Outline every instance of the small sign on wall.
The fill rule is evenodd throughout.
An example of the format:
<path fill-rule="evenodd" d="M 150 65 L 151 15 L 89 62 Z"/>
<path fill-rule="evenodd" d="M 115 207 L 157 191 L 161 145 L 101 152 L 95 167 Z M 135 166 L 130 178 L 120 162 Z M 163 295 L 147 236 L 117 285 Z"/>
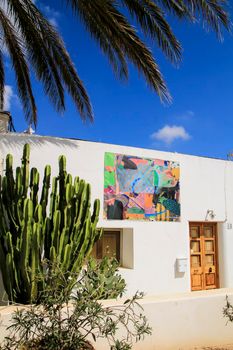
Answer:
<path fill-rule="evenodd" d="M 187 258 L 177 258 L 176 260 L 176 264 L 177 272 L 181 273 L 185 273 L 187 270 Z"/>

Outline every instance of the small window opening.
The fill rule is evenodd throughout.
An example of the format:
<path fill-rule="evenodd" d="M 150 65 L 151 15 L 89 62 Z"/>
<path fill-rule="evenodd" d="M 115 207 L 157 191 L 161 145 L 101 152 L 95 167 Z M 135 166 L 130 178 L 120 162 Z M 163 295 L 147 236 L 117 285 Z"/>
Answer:
<path fill-rule="evenodd" d="M 116 231 L 104 230 L 103 234 L 100 240 L 95 243 L 92 253 L 92 256 L 97 259 L 102 259 L 106 256 L 110 258 L 116 258 L 120 263 L 120 231 Z"/>

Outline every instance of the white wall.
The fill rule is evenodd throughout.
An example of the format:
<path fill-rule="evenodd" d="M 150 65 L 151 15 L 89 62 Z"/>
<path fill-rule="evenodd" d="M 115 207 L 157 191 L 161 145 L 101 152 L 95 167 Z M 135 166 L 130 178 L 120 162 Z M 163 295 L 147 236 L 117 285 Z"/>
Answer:
<path fill-rule="evenodd" d="M 227 294 L 232 303 L 233 299 L 233 289 L 222 289 L 221 292 L 214 290 L 206 292 L 198 292 L 178 295 L 174 295 L 158 297 L 150 297 L 143 299 L 140 303 L 144 309 L 144 313 L 147 318 L 149 323 L 153 330 L 151 336 L 147 336 L 144 340 L 133 345 L 133 350 L 181 350 L 226 349 L 226 346 L 231 344 L 230 350 L 233 344 L 233 323 L 227 323 L 227 319 L 223 317 L 223 309 L 226 303 L 226 296 Z M 104 339 L 94 344 L 96 350 L 107 350 L 109 347 Z M 108 307 L 111 302 L 113 306 L 119 305 L 119 301 L 105 301 Z"/>
<path fill-rule="evenodd" d="M 146 316 L 150 326 L 153 330 L 151 336 L 147 336 L 144 340 L 133 345 L 133 350 L 180 350 L 227 349 L 226 345 L 233 344 L 233 323 L 227 323 L 227 319 L 223 317 L 223 309 L 226 303 L 226 295 L 228 295 L 231 302 L 233 302 L 233 289 L 223 289 L 219 290 L 211 290 L 206 292 L 184 293 L 173 295 L 166 295 L 155 297 L 145 297 L 140 303 L 144 310 L 143 314 Z M 1 324 L 0 327 L 0 344 L 5 336 L 10 334 L 6 329 L 10 324 L 12 313 L 17 309 L 26 308 L 21 306 L 0 307 Z M 92 337 L 90 339 L 96 350 L 108 350 L 109 346 L 105 339 L 98 339 L 97 343 L 94 343 Z M 122 301 L 107 300 L 100 303 L 107 307 L 117 307 L 122 305 Z M 121 328 L 117 331 L 117 338 L 121 339 L 125 334 Z"/>
<path fill-rule="evenodd" d="M 233 237 L 233 229 L 227 229 L 227 222 L 233 223 L 233 163 L 226 161 L 151 150 L 75 140 L 23 135 L 23 134 L 0 135 L 0 159 L 5 157 L 7 153 L 13 153 L 16 167 L 20 162 L 23 145 L 27 142 L 31 144 L 31 166 L 36 166 L 40 171 L 42 177 L 42 170 L 46 164 L 51 164 L 54 175 L 58 172 L 57 158 L 61 154 L 66 155 L 68 171 L 83 178 L 92 185 L 92 199 L 98 197 L 103 203 L 104 173 L 104 152 L 112 152 L 151 158 L 156 158 L 180 162 L 181 174 L 180 188 L 181 196 L 181 222 L 144 222 L 140 221 L 103 220 L 103 204 L 101 208 L 99 225 L 108 228 L 129 228 L 133 233 L 131 257 L 133 261 L 133 269 L 122 268 L 121 273 L 127 279 L 128 295 L 139 289 L 149 294 L 155 294 L 190 291 L 189 259 L 187 272 L 183 274 L 178 274 L 175 268 L 176 258 L 183 257 L 189 258 L 189 221 L 205 221 L 207 209 L 212 209 L 216 215 L 214 221 L 218 222 L 219 232 L 220 278 L 221 287 L 233 287 L 233 261 L 232 257 Z M 131 248 L 127 238 L 127 247 L 123 247 L 123 254 L 127 254 L 127 250 Z"/>

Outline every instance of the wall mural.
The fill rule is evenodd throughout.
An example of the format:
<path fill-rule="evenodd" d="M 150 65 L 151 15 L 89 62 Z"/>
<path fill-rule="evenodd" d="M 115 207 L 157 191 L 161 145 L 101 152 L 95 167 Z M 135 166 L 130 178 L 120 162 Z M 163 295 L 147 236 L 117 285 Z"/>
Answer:
<path fill-rule="evenodd" d="M 135 156 L 128 156 L 120 154 L 110 153 L 105 153 L 104 184 L 104 215 L 106 219 L 112 219 L 125 220 L 123 219 L 136 220 L 167 221 L 179 221 L 180 217 L 180 188 L 179 184 L 180 174 L 180 163 L 155 159 L 140 158 Z"/>

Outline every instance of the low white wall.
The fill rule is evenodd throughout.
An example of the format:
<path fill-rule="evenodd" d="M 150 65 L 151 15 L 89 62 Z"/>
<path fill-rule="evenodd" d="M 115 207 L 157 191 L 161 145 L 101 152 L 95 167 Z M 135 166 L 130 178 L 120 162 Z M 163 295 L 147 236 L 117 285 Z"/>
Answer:
<path fill-rule="evenodd" d="M 146 297 L 140 302 L 144 309 L 144 313 L 148 319 L 150 325 L 153 329 L 153 336 L 147 336 L 144 341 L 137 343 L 133 346 L 133 350 L 183 350 L 196 349 L 206 347 L 218 347 L 222 349 L 227 345 L 233 344 L 233 324 L 229 323 L 227 325 L 227 320 L 223 316 L 223 308 L 225 305 L 225 299 L 227 294 L 233 304 L 233 289 L 222 289 L 202 292 L 184 293 L 173 295 L 157 297 Z M 15 307 L 0 307 L 0 318 L 1 322 L 0 329 L 0 343 L 7 334 L 6 328 L 10 323 L 10 319 Z M 93 344 L 97 350 L 109 350 L 109 346 L 104 339 Z M 120 301 L 109 300 L 100 302 L 107 306 L 112 306 L 120 305 Z"/>
<path fill-rule="evenodd" d="M 150 324 L 153 328 L 153 332 L 152 336 L 147 336 L 144 341 L 137 343 L 133 346 L 133 350 L 183 350 L 196 349 L 206 347 L 218 347 L 223 350 L 226 345 L 233 344 L 233 323 L 227 323 L 226 318 L 223 318 L 223 308 L 225 304 L 226 295 L 228 295 L 233 304 L 233 289 L 223 289 L 216 291 L 212 291 L 188 293 L 178 295 L 157 297 L 147 297 L 141 303 L 144 309 L 144 312 L 148 319 Z M 104 341 L 98 341 L 96 350 L 105 350 L 109 349 Z"/>

